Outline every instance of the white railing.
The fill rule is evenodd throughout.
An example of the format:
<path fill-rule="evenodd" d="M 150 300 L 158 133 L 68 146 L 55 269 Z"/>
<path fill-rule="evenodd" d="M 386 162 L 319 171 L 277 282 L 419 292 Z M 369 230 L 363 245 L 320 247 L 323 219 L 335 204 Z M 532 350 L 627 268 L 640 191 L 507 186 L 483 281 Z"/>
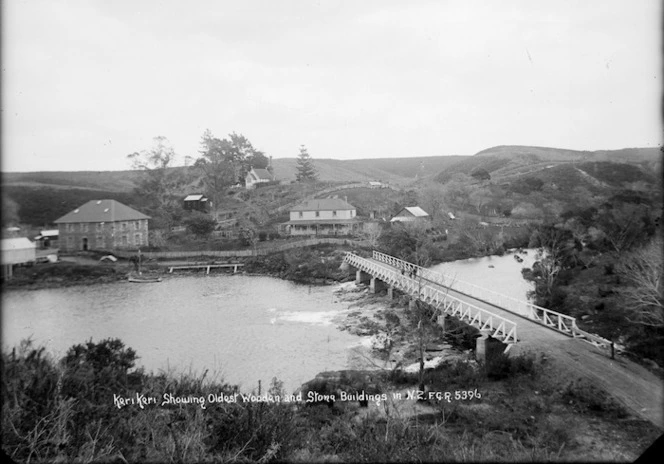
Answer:
<path fill-rule="evenodd" d="M 491 332 L 492 337 L 500 339 L 506 343 L 517 343 L 517 326 L 514 322 L 452 296 L 445 290 L 431 282 L 427 282 L 388 266 L 383 266 L 367 259 L 358 256 L 350 252 L 346 252 L 345 262 L 359 270 L 365 271 L 380 280 L 445 312 L 469 323 L 477 327 L 481 330 L 486 330 Z"/>
<path fill-rule="evenodd" d="M 445 273 L 433 271 L 380 252 L 374 250 L 373 259 L 401 270 L 407 275 L 416 275 L 437 284 L 468 295 L 474 298 L 493 304 L 513 313 L 527 318 L 535 322 L 573 337 L 581 338 L 597 346 L 610 349 L 611 341 L 579 329 L 575 318 L 537 305 L 502 294 L 456 278 Z"/>
<path fill-rule="evenodd" d="M 567 315 L 538 306 L 534 304 L 505 295 L 456 278 L 445 273 L 432 271 L 382 253 L 374 251 L 372 257 L 376 260 L 398 268 L 403 268 L 408 272 L 414 272 L 423 278 L 486 302 L 493 304 L 518 315 L 526 317 L 556 330 L 569 334 L 573 334 L 576 324 L 575 318 Z"/>

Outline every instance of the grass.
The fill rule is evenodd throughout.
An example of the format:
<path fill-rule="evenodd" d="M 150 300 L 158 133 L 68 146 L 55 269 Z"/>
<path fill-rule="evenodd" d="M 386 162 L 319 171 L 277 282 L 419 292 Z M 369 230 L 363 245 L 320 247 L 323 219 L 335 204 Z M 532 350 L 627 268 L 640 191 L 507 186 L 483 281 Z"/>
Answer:
<path fill-rule="evenodd" d="M 507 374 L 499 380 L 492 379 L 489 370 L 468 362 L 447 363 L 426 373 L 425 382 L 429 391 L 454 391 L 476 388 L 482 397 L 461 401 L 432 400 L 422 404 L 425 412 L 406 414 L 411 403 L 388 401 L 363 407 L 353 403 L 303 407 L 299 404 L 243 402 L 208 402 L 205 409 L 198 404 L 127 406 L 117 408 L 113 394 L 133 398 L 137 393 L 162 400 L 165 391 L 180 398 L 239 393 L 237 388 L 205 374 L 167 373 L 147 374 L 132 367 L 137 354 L 117 340 L 89 342 L 72 347 L 64 358 L 58 361 L 28 341 L 2 356 L 2 448 L 16 462 L 254 462 L 439 461 L 444 460 L 497 461 L 582 460 L 598 449 L 617 450 L 616 459 L 632 460 L 657 437 L 660 432 L 647 423 L 629 418 L 601 390 L 583 381 L 561 386 L 544 374 L 547 365 L 529 355 L 499 360 L 496 369 Z M 377 376 L 364 387 L 386 392 L 414 387 L 418 376 L 395 371 L 388 376 Z M 348 371 L 338 381 L 348 387 L 367 380 L 361 372 Z M 597 445 L 589 452 L 579 437 L 590 432 Z M 266 393 L 284 396 L 281 384 L 275 379 Z M 323 390 L 332 385 L 312 385 Z"/>

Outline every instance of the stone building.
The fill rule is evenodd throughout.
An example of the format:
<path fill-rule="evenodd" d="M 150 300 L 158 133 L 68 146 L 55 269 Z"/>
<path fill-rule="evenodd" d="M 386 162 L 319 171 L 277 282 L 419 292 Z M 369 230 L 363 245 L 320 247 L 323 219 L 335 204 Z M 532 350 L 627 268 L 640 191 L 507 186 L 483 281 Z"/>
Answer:
<path fill-rule="evenodd" d="M 114 200 L 93 200 L 54 221 L 58 225 L 59 235 L 59 248 L 61 252 L 96 250 L 135 249 L 148 246 L 148 221 L 150 217 Z"/>

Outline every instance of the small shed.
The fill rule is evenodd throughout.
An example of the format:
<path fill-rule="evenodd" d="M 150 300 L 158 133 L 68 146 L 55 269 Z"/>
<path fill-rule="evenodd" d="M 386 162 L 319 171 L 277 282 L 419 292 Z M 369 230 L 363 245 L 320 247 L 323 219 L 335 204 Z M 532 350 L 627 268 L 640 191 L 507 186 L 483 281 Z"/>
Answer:
<path fill-rule="evenodd" d="M 208 212 L 210 207 L 210 203 L 207 197 L 201 194 L 191 194 L 186 197 L 183 202 L 183 208 L 188 211 L 193 211 Z"/>
<path fill-rule="evenodd" d="M 57 248 L 58 244 L 59 234 L 59 229 L 50 229 L 48 230 L 41 230 L 39 235 L 35 237 L 35 241 L 39 244 L 40 249 Z"/>
<path fill-rule="evenodd" d="M 25 237 L 19 238 L 10 238 L 2 239 L 0 245 L 2 269 L 2 274 L 3 278 L 11 278 L 13 274 L 13 265 L 34 263 L 36 259 L 36 248 L 35 244 Z"/>

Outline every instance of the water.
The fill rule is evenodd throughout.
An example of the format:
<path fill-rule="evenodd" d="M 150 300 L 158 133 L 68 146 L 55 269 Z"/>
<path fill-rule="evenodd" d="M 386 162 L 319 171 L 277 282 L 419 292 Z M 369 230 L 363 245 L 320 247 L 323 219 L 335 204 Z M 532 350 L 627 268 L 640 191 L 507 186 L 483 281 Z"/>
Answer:
<path fill-rule="evenodd" d="M 138 364 L 151 371 L 170 370 L 200 373 L 207 369 L 230 383 L 239 384 L 244 391 L 256 390 L 259 379 L 265 387 L 276 375 L 290 392 L 322 371 L 359 367 L 358 351 L 363 339 L 337 330 L 333 319 L 342 316 L 346 307 L 335 299 L 332 287 L 316 287 L 300 286 L 274 278 L 218 275 L 206 277 L 175 277 L 158 284 L 142 284 L 122 283 L 30 291 L 4 292 L 2 299 L 2 332 L 3 350 L 15 346 L 23 339 L 30 337 L 59 358 L 74 344 L 118 337 L 141 356 Z"/>
<path fill-rule="evenodd" d="M 321 371 L 367 367 L 366 350 L 368 339 L 339 331 L 335 322 L 344 316 L 348 304 L 339 303 L 334 294 L 335 287 L 308 287 L 273 278 L 236 275 L 175 276 L 156 284 L 119 283 L 41 290 L 14 290 L 2 294 L 2 334 L 3 350 L 10 349 L 29 337 L 59 358 L 70 346 L 90 340 L 97 342 L 106 338 L 120 338 L 126 346 L 134 349 L 140 358 L 138 364 L 150 371 L 166 371 L 202 373 L 205 369 L 248 392 L 257 388 L 259 379 L 266 388 L 274 376 L 283 381 L 287 391 L 292 391 Z M 445 263 L 431 268 L 450 273 L 456 277 L 523 300 L 533 285 L 522 279 L 521 268 L 532 266 L 536 253 L 530 249 L 519 264 L 511 254 Z"/>
<path fill-rule="evenodd" d="M 439 264 L 431 267 L 431 271 L 443 272 L 453 277 L 457 280 L 468 282 L 523 301 L 528 301 L 527 293 L 535 289 L 534 284 L 522 278 L 521 270 L 525 268 L 531 268 L 536 260 L 537 249 L 528 249 L 523 253 L 518 253 L 514 250 L 502 256 L 492 256 L 462 260 Z M 514 257 L 515 253 L 524 261 L 520 264 Z"/>

